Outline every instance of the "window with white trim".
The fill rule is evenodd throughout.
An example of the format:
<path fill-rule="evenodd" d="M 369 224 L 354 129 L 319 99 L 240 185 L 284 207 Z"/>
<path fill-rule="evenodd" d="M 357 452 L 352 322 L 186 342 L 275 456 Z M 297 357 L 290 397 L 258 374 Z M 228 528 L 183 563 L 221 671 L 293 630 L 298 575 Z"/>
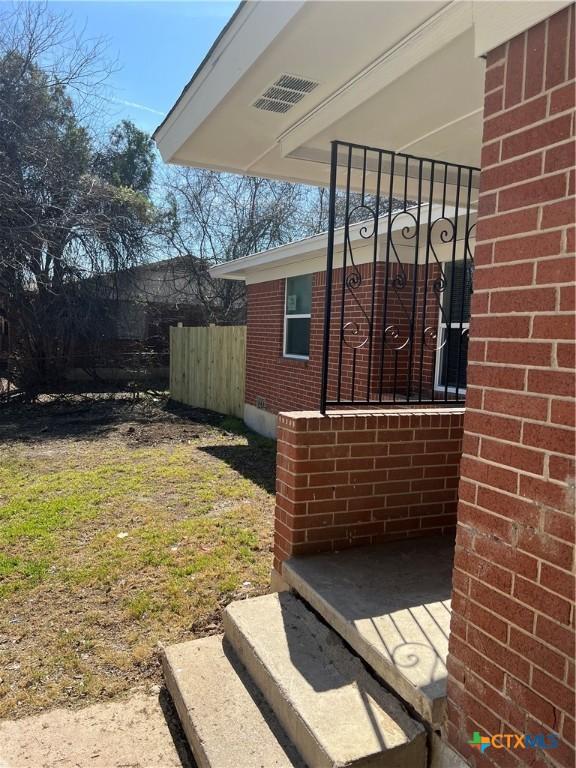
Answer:
<path fill-rule="evenodd" d="M 310 341 L 310 325 L 312 298 L 312 275 L 303 275 L 286 279 L 285 311 L 284 316 L 284 356 L 305 359 L 309 359 Z"/>
<path fill-rule="evenodd" d="M 449 391 L 466 390 L 466 375 L 468 351 L 468 334 L 470 315 L 470 302 L 472 291 L 472 272 L 470 263 L 465 264 L 463 260 L 447 263 L 443 266 L 446 286 L 442 296 L 442 309 L 439 313 L 439 322 L 438 337 L 441 347 L 437 356 L 436 375 L 436 386 L 443 389 L 447 387 Z"/>

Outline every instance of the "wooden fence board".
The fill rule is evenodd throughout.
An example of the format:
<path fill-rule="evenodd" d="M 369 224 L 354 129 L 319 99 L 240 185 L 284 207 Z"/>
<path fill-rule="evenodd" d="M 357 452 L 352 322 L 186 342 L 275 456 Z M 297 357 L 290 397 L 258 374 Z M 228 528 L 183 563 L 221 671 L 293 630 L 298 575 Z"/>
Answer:
<path fill-rule="evenodd" d="M 196 407 L 205 408 L 221 413 L 242 417 L 244 407 L 246 330 L 246 326 L 212 326 L 208 327 L 170 327 L 170 399 Z"/>

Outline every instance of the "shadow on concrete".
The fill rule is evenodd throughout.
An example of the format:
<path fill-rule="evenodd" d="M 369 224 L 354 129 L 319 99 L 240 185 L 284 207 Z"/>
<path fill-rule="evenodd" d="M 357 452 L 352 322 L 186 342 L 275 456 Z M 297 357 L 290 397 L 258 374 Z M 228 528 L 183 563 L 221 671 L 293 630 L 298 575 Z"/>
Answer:
<path fill-rule="evenodd" d="M 270 706 L 251 678 L 247 670 L 239 660 L 228 641 L 224 637 L 223 642 L 223 648 L 224 652 L 235 672 L 259 710 L 271 731 L 287 756 L 291 764 L 296 768 L 306 768 L 305 764 L 294 746 L 282 727 Z"/>
<path fill-rule="evenodd" d="M 158 701 L 162 711 L 174 745 L 177 754 L 182 764 L 182 768 L 198 768 L 196 761 L 195 761 L 172 700 L 166 688 L 162 688 L 158 697 Z"/>
<path fill-rule="evenodd" d="M 410 704 L 409 693 L 416 691 L 415 699 L 427 699 L 435 714 L 440 712 L 443 706 L 447 678 L 446 667 L 450 621 L 450 601 L 452 589 L 453 538 L 440 536 L 406 540 L 387 544 L 296 558 L 287 563 L 285 574 L 289 582 L 321 618 L 334 628 L 389 686 Z M 311 685 L 317 686 L 323 679 L 310 670 L 298 647 L 290 645 L 295 664 L 305 673 Z M 287 639 L 292 635 L 288 618 L 286 626 Z"/>
<path fill-rule="evenodd" d="M 403 732 L 407 739 L 411 738 L 407 728 L 408 717 L 403 724 L 402 718 L 405 714 L 399 706 L 396 712 L 398 719 L 394 717 L 394 709 L 390 710 L 390 701 L 388 693 L 368 671 L 336 634 L 315 617 L 302 616 L 302 608 L 289 592 L 279 594 L 285 637 L 292 665 L 320 698 L 319 710 L 309 710 L 315 722 L 316 737 L 322 745 L 324 738 L 336 745 L 339 739 L 352 742 L 357 738 L 364 748 L 371 748 L 375 751 L 384 751 L 392 746 L 389 735 L 390 721 L 382 712 L 395 719 L 395 727 Z M 348 689 L 339 706 L 332 692 Z M 322 715 L 318 718 L 316 711 L 326 713 L 327 707 L 332 711 L 333 717 L 328 716 L 322 723 Z M 373 742 L 366 741 L 368 734 L 372 734 Z M 330 702 L 334 702 L 336 709 L 332 709 Z M 332 738 L 336 730 L 340 736 Z M 345 701 L 350 705 L 351 709 L 346 708 Z"/>

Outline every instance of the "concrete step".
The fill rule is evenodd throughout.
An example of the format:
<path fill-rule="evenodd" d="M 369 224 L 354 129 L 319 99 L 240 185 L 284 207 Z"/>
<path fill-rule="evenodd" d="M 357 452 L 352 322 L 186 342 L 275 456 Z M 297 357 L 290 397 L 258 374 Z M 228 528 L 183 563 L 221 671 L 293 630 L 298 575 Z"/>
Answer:
<path fill-rule="evenodd" d="M 166 684 L 175 704 L 181 722 L 199 768 L 307 768 L 281 727 L 269 706 L 221 635 L 170 646 L 164 650 L 162 662 Z"/>
<path fill-rule="evenodd" d="M 364 660 L 386 684 L 414 709 L 423 719 L 437 728 L 443 723 L 445 713 L 447 672 L 446 665 L 450 619 L 450 601 L 452 582 L 453 541 L 439 537 L 411 540 L 292 559 L 284 563 L 282 575 L 285 582 L 319 613 L 324 619 Z"/>
<path fill-rule="evenodd" d="M 242 662 L 273 709 L 284 729 L 311 768 L 333 768 L 344 766 L 368 768 L 423 768 L 426 764 L 426 736 L 423 726 L 412 719 L 397 699 L 380 686 L 334 632 L 322 622 L 295 595 L 285 592 L 250 599 L 229 604 L 224 615 L 225 634 Z"/>

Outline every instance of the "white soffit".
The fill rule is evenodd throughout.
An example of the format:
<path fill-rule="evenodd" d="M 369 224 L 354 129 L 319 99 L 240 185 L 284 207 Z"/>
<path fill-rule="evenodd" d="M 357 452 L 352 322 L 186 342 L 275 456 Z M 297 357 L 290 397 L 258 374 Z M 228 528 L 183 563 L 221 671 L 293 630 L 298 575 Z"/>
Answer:
<path fill-rule="evenodd" d="M 240 7 L 162 125 L 154 135 L 164 160 L 179 164 L 326 185 L 329 179 L 328 158 L 330 140 L 337 139 L 478 166 L 481 142 L 484 62 L 478 57 L 570 3 L 566 0 L 351 0 L 320 2 L 313 0 L 249 0 Z M 315 83 L 311 89 L 303 94 L 276 85 L 284 75 Z"/>
<path fill-rule="evenodd" d="M 334 133 L 334 126 L 392 83 L 403 82 L 403 76 L 419 64 L 425 63 L 430 68 L 429 59 L 463 33 L 472 28 L 472 3 L 468 0 L 458 0 L 442 7 L 389 49 L 380 54 L 378 58 L 352 77 L 300 121 L 279 136 L 284 155 L 289 155 L 313 136 L 327 129 Z M 433 92 L 421 90 L 417 91 L 401 86 L 405 99 L 409 100 L 412 93 L 420 102 L 420 110 L 425 107 Z M 435 85 L 441 87 L 442 81 L 439 75 Z M 411 3 L 407 3 L 404 10 L 409 9 Z M 452 78 L 443 80 L 448 84 Z M 460 52 L 467 56 L 470 52 Z M 452 67 L 455 60 L 452 56 Z"/>
<path fill-rule="evenodd" d="M 383 0 L 379 2 L 344 0 L 340 2 L 271 3 L 249 2 L 242 8 L 213 53 L 155 136 L 164 159 L 172 162 L 248 174 L 325 184 L 327 176 L 323 158 L 311 163 L 306 154 L 307 143 L 327 121 L 338 134 L 338 121 L 419 63 L 425 62 L 434 51 L 440 50 L 456 35 L 471 27 L 472 17 L 470 0 L 415 0 Z M 285 113 L 267 112 L 254 108 L 254 104 L 284 72 L 319 83 L 315 88 Z M 422 88 L 413 98 L 423 104 L 417 125 L 424 135 L 439 127 L 426 122 L 426 104 L 430 94 Z M 282 9 L 282 23 L 276 18 L 272 27 L 264 27 L 259 17 L 261 5 Z M 381 114 L 372 114 L 361 128 L 381 122 Z M 267 38 L 252 42 L 257 24 L 261 35 L 268 29 Z M 385 148 L 400 149 L 381 140 L 374 144 Z M 455 93 L 450 83 L 445 83 L 445 91 Z M 360 143 L 366 143 L 361 134 L 353 138 Z M 285 157 L 293 147 L 292 158 Z"/>
<path fill-rule="evenodd" d="M 273 2 L 249 0 L 240 5 L 166 118 L 153 134 L 164 160 L 170 161 L 190 136 L 217 109 L 229 92 L 249 70 L 302 7 L 306 0 L 277 0 Z"/>
<path fill-rule="evenodd" d="M 331 141 L 336 138 L 342 141 L 356 142 L 360 134 L 364 144 L 477 166 L 480 160 L 484 67 L 484 63 L 468 55 L 473 45 L 472 29 L 468 29 L 397 79 L 349 111 L 304 144 L 294 148 L 290 156 L 328 162 Z M 461 61 L 460 66 L 454 71 L 454 61 Z"/>

